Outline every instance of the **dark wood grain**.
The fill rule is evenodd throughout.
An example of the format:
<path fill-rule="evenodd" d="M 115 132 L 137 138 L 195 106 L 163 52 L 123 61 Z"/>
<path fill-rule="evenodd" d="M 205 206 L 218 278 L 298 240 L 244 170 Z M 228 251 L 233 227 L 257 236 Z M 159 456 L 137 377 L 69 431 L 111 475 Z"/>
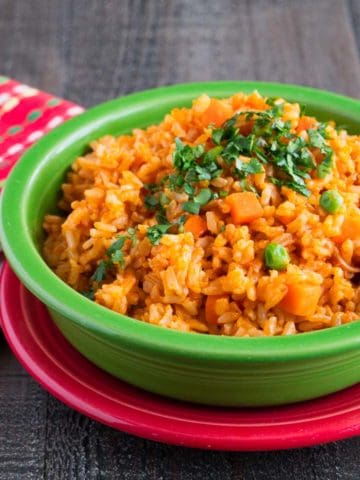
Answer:
<path fill-rule="evenodd" d="M 0 72 L 87 106 L 133 91 L 171 83 L 223 79 L 250 79 L 289 82 L 329 89 L 360 98 L 360 2 L 356 0 L 225 0 L 221 1 L 191 0 L 51 0 L 0 0 Z M 11 354 L 4 340 L 0 340 L 0 480 L 107 479 L 208 480 L 357 480 L 360 476 L 360 439 L 356 438 L 313 448 L 279 452 L 253 453 L 210 452 L 162 445 L 118 432 L 93 421 L 73 411 L 43 391 L 24 371 Z"/>

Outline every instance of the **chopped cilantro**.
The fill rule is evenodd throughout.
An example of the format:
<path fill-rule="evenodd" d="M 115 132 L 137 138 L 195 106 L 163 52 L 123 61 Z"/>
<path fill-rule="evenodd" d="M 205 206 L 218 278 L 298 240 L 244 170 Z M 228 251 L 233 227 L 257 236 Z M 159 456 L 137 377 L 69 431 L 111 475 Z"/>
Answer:
<path fill-rule="evenodd" d="M 275 168 L 275 176 L 270 180 L 280 186 L 284 185 L 306 196 L 311 195 L 306 186 L 305 180 L 310 178 L 309 172 L 317 168 L 318 177 L 322 178 L 329 173 L 332 167 L 332 149 L 325 143 L 328 136 L 326 129 L 326 124 L 320 124 L 317 129 L 308 130 L 309 138 L 308 142 L 291 131 L 291 123 L 282 121 L 283 104 L 270 99 L 268 104 L 271 108 L 262 112 L 250 111 L 235 115 L 231 120 L 235 120 L 242 114 L 248 120 L 252 119 L 254 124 L 252 131 L 249 136 L 242 136 L 235 128 L 235 122 L 231 122 L 232 134 L 228 142 L 224 144 L 224 133 L 221 133 L 221 128 L 216 131 L 215 143 L 221 144 L 224 148 L 221 155 L 227 165 L 235 164 L 234 175 L 242 179 L 253 173 L 263 172 L 260 162 L 264 164 L 271 163 Z M 310 148 L 319 148 L 324 157 L 323 161 L 316 167 Z M 249 162 L 242 162 L 240 158 L 241 154 L 251 158 Z M 222 126 L 223 131 L 229 121 Z"/>
<path fill-rule="evenodd" d="M 257 195 L 259 195 L 255 187 L 250 183 L 249 183 L 247 179 L 241 179 L 239 182 L 241 186 L 244 191 L 249 191 L 254 193 Z"/>
<path fill-rule="evenodd" d="M 90 279 L 98 283 L 102 282 L 105 278 L 109 267 L 111 266 L 111 262 L 108 260 L 102 260 L 98 265 L 95 271 L 91 277 Z"/>
<path fill-rule="evenodd" d="M 147 236 L 150 241 L 153 245 L 157 245 L 164 234 L 170 229 L 172 225 L 168 223 L 166 224 L 159 224 L 149 227 L 146 233 Z"/>
<path fill-rule="evenodd" d="M 297 183 L 293 181 L 286 180 L 282 180 L 274 177 L 268 177 L 271 182 L 277 186 L 282 187 L 280 186 L 285 186 L 301 194 L 306 197 L 310 197 L 310 192 L 303 183 Z"/>
<path fill-rule="evenodd" d="M 257 159 L 253 158 L 251 158 L 249 162 L 244 162 L 238 158 L 235 163 L 235 170 L 234 172 L 237 177 L 242 178 L 246 177 L 247 175 L 261 173 L 263 170 L 262 164 Z"/>
<path fill-rule="evenodd" d="M 198 179 L 198 181 L 205 180 L 210 180 L 213 178 L 209 169 L 200 165 L 196 165 L 195 167 L 195 171 L 197 175 Z"/>
<path fill-rule="evenodd" d="M 159 200 L 153 195 L 146 195 L 144 199 L 144 203 L 146 207 L 152 209 L 156 207 L 159 203 Z"/>
<path fill-rule="evenodd" d="M 252 154 L 255 144 L 255 135 L 250 135 L 246 137 L 240 134 L 235 135 L 227 144 L 222 152 L 222 156 L 227 164 L 230 165 L 236 161 L 241 154 L 247 156 Z"/>
<path fill-rule="evenodd" d="M 111 244 L 111 245 L 106 251 L 107 256 L 111 257 L 115 252 L 122 249 L 124 245 L 127 238 L 127 236 L 125 235 L 122 235 L 118 236 L 116 241 Z"/>
<path fill-rule="evenodd" d="M 147 183 L 149 184 L 144 184 L 144 188 L 149 191 L 151 192 L 155 192 L 158 191 L 159 187 L 160 186 L 154 183 Z"/>
<path fill-rule="evenodd" d="M 203 206 L 208 203 L 211 199 L 212 197 L 212 193 L 210 189 L 208 188 L 203 188 L 205 189 L 201 189 L 199 193 L 194 197 L 194 201 L 202 206 Z"/>
<path fill-rule="evenodd" d="M 191 168 L 194 164 L 197 159 L 201 157 L 204 153 L 204 145 L 199 145 L 192 147 L 188 145 L 182 143 L 180 139 L 176 137 L 175 141 L 176 147 L 173 158 L 174 166 L 180 171 L 185 171 Z"/>
<path fill-rule="evenodd" d="M 174 191 L 175 190 L 182 187 L 184 184 L 184 178 L 183 176 L 176 173 L 165 176 L 162 183 L 164 184 L 168 183 L 170 190 Z"/>
<path fill-rule="evenodd" d="M 201 204 L 195 201 L 187 201 L 182 204 L 182 210 L 193 214 L 197 214 L 200 212 Z"/>
<path fill-rule="evenodd" d="M 106 276 L 109 271 L 115 264 L 119 264 L 122 269 L 125 264 L 125 256 L 123 250 L 126 240 L 131 240 L 133 246 L 137 240 L 135 228 L 130 227 L 128 230 L 128 235 L 125 234 L 117 236 L 115 241 L 110 245 L 106 251 L 106 258 L 100 261 L 90 280 L 94 282 L 99 283 L 103 282 Z"/>
<path fill-rule="evenodd" d="M 94 288 L 93 290 L 92 288 L 87 291 L 85 291 L 81 292 L 81 294 L 90 300 L 94 300 L 95 299 L 95 295 Z"/>
<path fill-rule="evenodd" d="M 222 141 L 226 140 L 228 141 L 229 140 L 237 134 L 238 130 L 235 126 L 236 122 L 237 119 L 239 115 L 234 115 L 234 116 L 226 121 L 222 126 L 223 127 L 213 130 L 212 135 L 212 140 L 214 144 L 219 145 Z"/>
<path fill-rule="evenodd" d="M 331 149 L 329 149 L 325 157 L 322 161 L 317 167 L 317 174 L 318 178 L 324 178 L 330 173 L 333 166 L 333 153 Z"/>
<path fill-rule="evenodd" d="M 176 219 L 174 223 L 178 225 L 178 229 L 179 233 L 183 233 L 184 229 L 184 223 L 186 222 L 187 216 L 185 215 L 183 215 Z"/>
<path fill-rule="evenodd" d="M 127 232 L 132 243 L 132 245 L 135 245 L 136 241 L 137 243 L 136 229 L 132 227 L 129 227 L 127 231 Z"/>
<path fill-rule="evenodd" d="M 165 193 L 161 192 L 159 198 L 160 205 L 165 206 L 169 204 L 170 203 L 170 199 L 167 197 Z"/>
<path fill-rule="evenodd" d="M 175 221 L 174 223 L 179 224 L 177 225 L 182 226 L 185 222 L 187 218 L 187 216 L 185 215 L 181 215 L 183 216 L 178 217 Z"/>
<path fill-rule="evenodd" d="M 309 141 L 310 145 L 313 147 L 320 148 L 320 149 L 324 146 L 325 142 L 325 138 L 324 137 L 321 133 L 320 131 L 312 129 L 310 129 L 309 131 L 308 129 Z"/>
<path fill-rule="evenodd" d="M 219 128 L 212 131 L 212 140 L 214 144 L 219 145 L 223 137 L 224 131 L 224 130 Z"/>
<path fill-rule="evenodd" d="M 124 253 L 121 249 L 117 250 L 111 255 L 111 262 L 114 264 L 119 264 L 122 268 L 125 266 L 125 262 Z"/>
<path fill-rule="evenodd" d="M 189 183 L 185 183 L 184 186 L 184 192 L 191 197 L 194 195 L 195 191 L 195 187 Z"/>
<path fill-rule="evenodd" d="M 223 147 L 221 146 L 217 146 L 213 148 L 209 150 L 208 150 L 204 156 L 203 163 L 208 164 L 208 165 L 216 161 L 217 159 L 221 154 L 223 150 Z"/>

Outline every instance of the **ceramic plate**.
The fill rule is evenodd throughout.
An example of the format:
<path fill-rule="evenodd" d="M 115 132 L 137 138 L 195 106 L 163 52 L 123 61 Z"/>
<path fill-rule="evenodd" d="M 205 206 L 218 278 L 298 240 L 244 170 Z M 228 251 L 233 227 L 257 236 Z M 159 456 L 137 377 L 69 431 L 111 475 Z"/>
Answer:
<path fill-rule="evenodd" d="M 346 438 L 360 433 L 360 384 L 332 395 L 317 400 L 284 407 L 252 409 L 215 408 L 183 403 L 157 396 L 131 386 L 112 377 L 89 362 L 67 342 L 52 321 L 42 303 L 29 293 L 5 263 L 1 271 L 0 284 L 0 308 L 5 336 L 18 359 L 30 374 L 49 392 L 72 408 L 96 420 L 119 430 L 145 438 L 172 444 L 208 449 L 227 450 L 273 450 L 308 446 Z"/>

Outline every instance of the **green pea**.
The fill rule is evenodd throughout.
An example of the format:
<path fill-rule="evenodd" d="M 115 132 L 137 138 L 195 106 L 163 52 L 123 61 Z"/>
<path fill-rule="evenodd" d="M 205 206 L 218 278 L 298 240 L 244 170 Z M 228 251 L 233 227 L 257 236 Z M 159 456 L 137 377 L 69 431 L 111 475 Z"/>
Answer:
<path fill-rule="evenodd" d="M 343 199 L 341 195 L 335 190 L 329 190 L 324 192 L 323 192 L 320 198 L 320 205 L 323 209 L 325 211 L 328 213 L 332 214 L 336 213 L 343 204 Z"/>
<path fill-rule="evenodd" d="M 266 267 L 270 269 L 278 270 L 282 270 L 286 268 L 290 260 L 288 253 L 285 247 L 279 244 L 275 243 L 269 243 L 266 247 L 264 251 L 264 258 Z"/>

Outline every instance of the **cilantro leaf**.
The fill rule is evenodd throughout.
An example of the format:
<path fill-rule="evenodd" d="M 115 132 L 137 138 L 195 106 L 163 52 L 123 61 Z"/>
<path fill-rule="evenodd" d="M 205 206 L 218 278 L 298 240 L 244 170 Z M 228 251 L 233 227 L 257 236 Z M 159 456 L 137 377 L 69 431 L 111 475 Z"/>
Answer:
<path fill-rule="evenodd" d="M 184 192 L 190 197 L 194 196 L 195 190 L 194 186 L 187 182 L 184 185 Z"/>
<path fill-rule="evenodd" d="M 144 199 L 144 203 L 147 208 L 152 209 L 156 207 L 159 204 L 159 200 L 153 195 L 146 195 Z"/>
<path fill-rule="evenodd" d="M 175 141 L 176 147 L 175 151 L 173 155 L 173 162 L 175 167 L 180 171 L 185 171 L 194 165 L 196 159 L 200 158 L 204 153 L 204 145 L 199 145 L 192 147 L 188 145 L 182 143 L 180 139 L 176 137 Z"/>
<path fill-rule="evenodd" d="M 111 257 L 117 250 L 121 250 L 123 247 L 127 238 L 127 236 L 125 235 L 119 235 L 116 241 L 112 243 L 108 249 L 106 251 L 107 256 Z"/>
<path fill-rule="evenodd" d="M 282 187 L 280 186 L 285 186 L 289 188 L 298 192 L 306 197 L 310 197 L 310 192 L 306 187 L 306 186 L 303 181 L 299 183 L 293 181 L 283 180 L 273 177 L 268 177 L 271 182 L 277 186 Z"/>
<path fill-rule="evenodd" d="M 317 167 L 317 176 L 322 179 L 324 178 L 330 173 L 333 166 L 333 152 L 329 150 L 327 154 L 320 164 Z"/>
<path fill-rule="evenodd" d="M 210 164 L 214 162 L 219 157 L 223 150 L 223 147 L 221 146 L 217 146 L 207 151 L 203 159 L 203 164 Z"/>
<path fill-rule="evenodd" d="M 90 300 L 94 300 L 95 298 L 95 293 L 93 289 L 92 288 L 87 291 L 82 291 L 81 294 Z"/>
<path fill-rule="evenodd" d="M 159 210 L 157 214 L 156 213 L 156 218 L 159 224 L 167 224 L 168 222 L 166 214 L 164 207 L 160 206 L 159 205 Z"/>
<path fill-rule="evenodd" d="M 183 233 L 184 229 L 184 223 L 186 222 L 187 216 L 185 215 L 183 215 L 179 217 L 173 223 L 178 225 L 178 231 L 179 233 Z"/>
<path fill-rule="evenodd" d="M 241 186 L 244 191 L 249 191 L 254 193 L 258 196 L 259 195 L 257 190 L 256 189 L 252 184 L 247 181 L 247 179 L 241 179 L 239 182 Z"/>
<path fill-rule="evenodd" d="M 150 241 L 153 245 L 157 245 L 164 234 L 170 229 L 172 225 L 168 223 L 169 224 L 159 224 L 149 227 L 146 233 L 147 236 Z"/>
<path fill-rule="evenodd" d="M 135 245 L 137 241 L 136 230 L 135 228 L 131 227 L 129 227 L 127 231 L 127 232 L 132 243 L 132 245 Z"/>
<path fill-rule="evenodd" d="M 219 193 L 219 197 L 221 198 L 225 198 L 229 193 L 228 191 L 224 190 L 220 190 Z"/>
<path fill-rule="evenodd" d="M 148 184 L 144 184 L 144 188 L 149 191 L 152 192 L 156 192 L 160 188 L 159 185 L 158 185 L 154 183 L 146 183 Z"/>
<path fill-rule="evenodd" d="M 105 278 L 108 270 L 111 264 L 112 263 L 108 261 L 110 260 L 102 260 L 98 265 L 95 271 L 91 277 L 89 278 L 94 281 L 98 283 L 102 282 Z"/>
<path fill-rule="evenodd" d="M 262 164 L 257 159 L 253 158 L 251 158 L 249 162 L 244 162 L 240 159 L 238 158 L 235 163 L 235 174 L 240 178 L 245 178 L 247 175 L 261 173 L 263 170 Z"/>
<path fill-rule="evenodd" d="M 201 204 L 195 201 L 187 201 L 182 204 L 182 210 L 193 214 L 199 214 L 201 206 Z"/>
<path fill-rule="evenodd" d="M 169 204 L 170 202 L 170 200 L 165 193 L 161 192 L 159 198 L 160 205 L 165 206 Z"/>
<path fill-rule="evenodd" d="M 194 201 L 198 203 L 202 206 L 203 206 L 209 202 L 211 200 L 212 196 L 212 191 L 208 188 L 203 188 L 205 189 L 201 189 L 199 193 L 194 197 Z"/>
<path fill-rule="evenodd" d="M 118 264 L 123 268 L 125 264 L 125 259 L 124 252 L 121 250 L 116 250 L 111 256 L 110 258 L 112 263 L 115 264 L 117 263 Z"/>
<path fill-rule="evenodd" d="M 325 139 L 323 135 L 318 130 L 310 129 L 309 131 L 308 129 L 309 141 L 311 146 L 316 148 L 320 148 L 321 149 L 325 144 Z"/>
<path fill-rule="evenodd" d="M 224 134 L 224 129 L 219 128 L 212 131 L 212 140 L 215 145 L 220 145 L 222 139 Z"/>

